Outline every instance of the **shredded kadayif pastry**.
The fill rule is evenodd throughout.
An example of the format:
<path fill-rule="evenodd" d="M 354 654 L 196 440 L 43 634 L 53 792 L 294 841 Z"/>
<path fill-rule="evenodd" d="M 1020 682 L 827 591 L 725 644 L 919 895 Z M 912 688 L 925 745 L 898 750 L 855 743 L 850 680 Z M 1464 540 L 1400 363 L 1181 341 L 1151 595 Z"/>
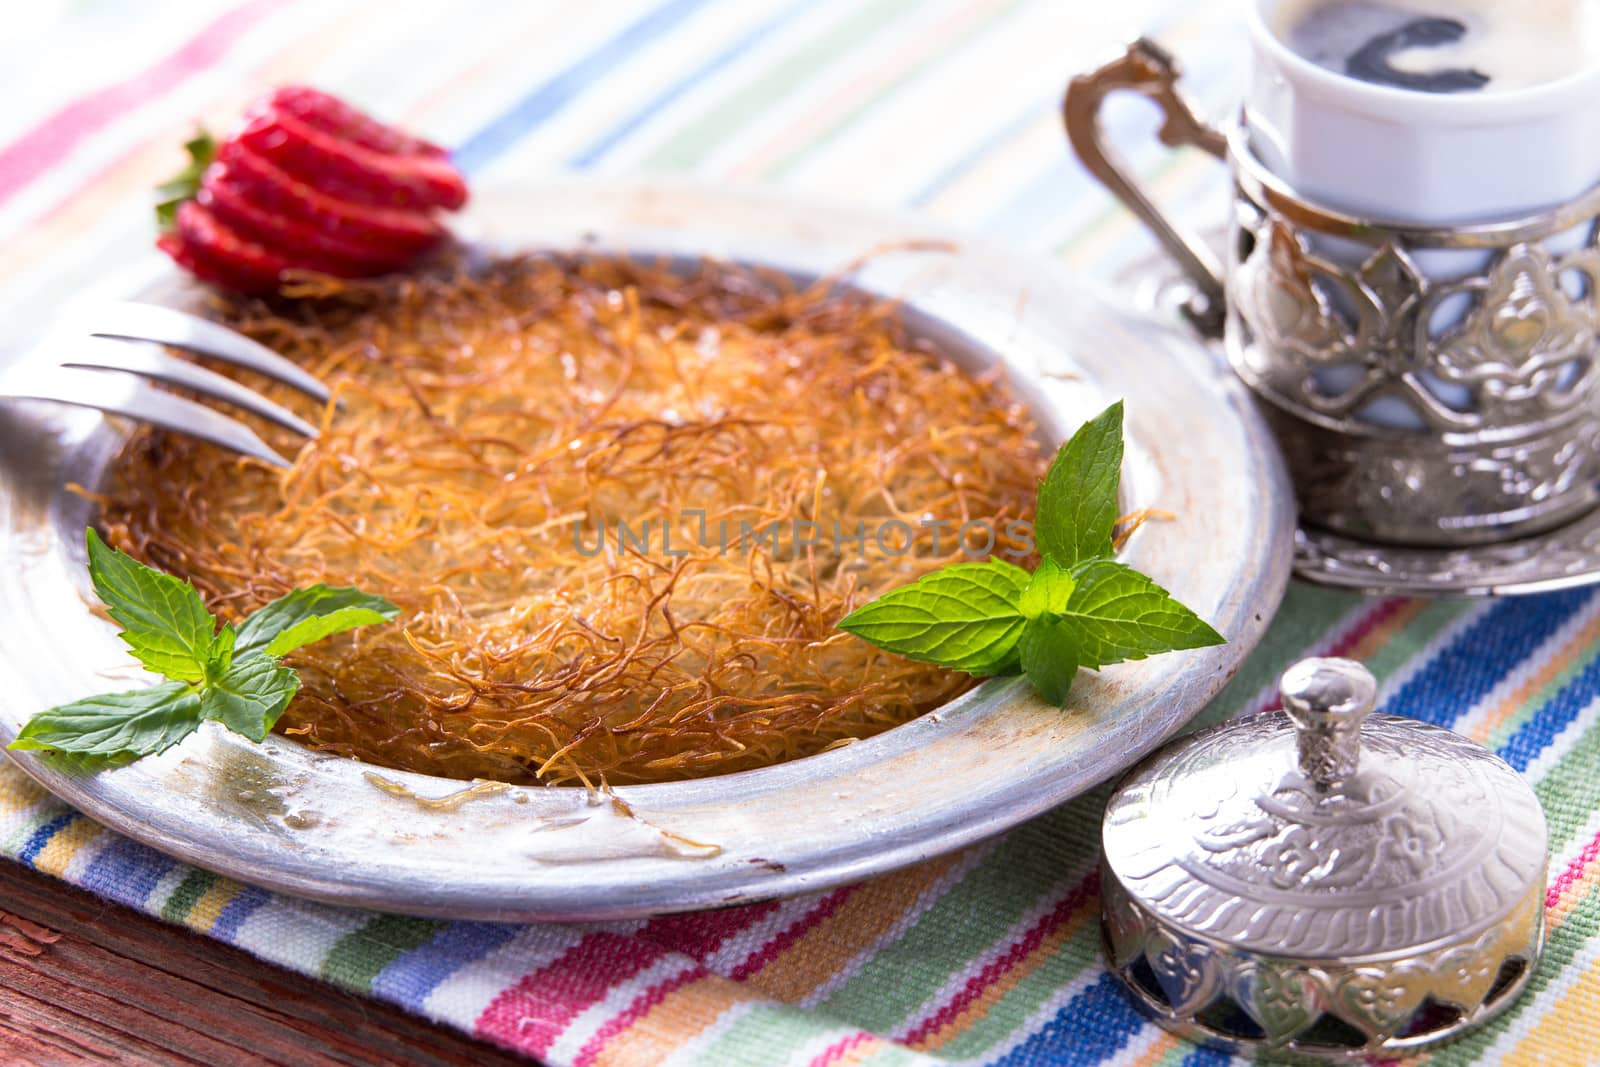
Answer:
<path fill-rule="evenodd" d="M 972 551 L 1015 549 L 1045 463 L 1026 409 L 997 381 L 975 377 L 901 330 L 892 307 L 835 284 L 799 288 L 752 270 L 525 258 L 373 282 L 304 281 L 294 301 L 221 305 L 217 316 L 334 384 L 338 404 L 286 474 L 185 437 L 141 431 L 114 464 L 103 502 L 107 536 L 142 560 L 193 581 L 216 612 L 234 618 L 307 584 L 354 585 L 398 603 L 401 620 L 312 646 L 290 658 L 305 683 L 278 728 L 314 747 L 393 767 L 465 779 L 621 784 L 673 780 L 761 767 L 869 736 L 936 708 L 973 684 L 967 676 L 901 660 L 833 628 L 854 607 Z M 307 406 L 280 387 L 267 392 L 285 404 Z"/>

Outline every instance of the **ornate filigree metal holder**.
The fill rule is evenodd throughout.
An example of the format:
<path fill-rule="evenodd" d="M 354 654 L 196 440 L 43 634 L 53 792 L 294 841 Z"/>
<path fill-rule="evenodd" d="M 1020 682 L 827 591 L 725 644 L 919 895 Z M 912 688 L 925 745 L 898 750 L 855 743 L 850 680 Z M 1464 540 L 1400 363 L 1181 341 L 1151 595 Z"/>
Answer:
<path fill-rule="evenodd" d="M 1241 124 L 1225 134 L 1199 120 L 1177 90 L 1178 66 L 1161 48 L 1141 40 L 1123 58 L 1073 82 L 1063 106 L 1068 133 L 1083 163 L 1151 227 L 1194 287 L 1184 313 L 1205 336 L 1224 339 L 1231 363 L 1260 400 L 1289 462 L 1301 507 L 1299 570 L 1313 580 L 1360 588 L 1428 594 L 1465 594 L 1537 591 L 1600 580 L 1600 254 L 1600 191 L 1533 218 L 1446 228 L 1383 223 L 1335 211 L 1297 195 L 1255 158 Z M 1164 144 L 1197 146 L 1229 162 L 1237 186 L 1224 270 L 1206 244 L 1172 223 L 1134 183 L 1102 142 L 1097 116 L 1105 96 L 1120 90 L 1142 93 L 1162 108 Z"/>
<path fill-rule="evenodd" d="M 1543 949 L 1548 830 L 1537 798 L 1512 767 L 1462 736 L 1414 720 L 1371 715 L 1376 685 L 1363 667 L 1348 660 L 1308 660 L 1283 677 L 1284 710 L 1224 724 L 1176 742 L 1135 769 L 1114 794 L 1104 818 L 1103 916 L 1108 960 L 1139 1005 L 1163 1026 L 1190 1038 L 1238 1052 L 1353 1060 L 1423 1049 L 1457 1036 L 1507 1009 L 1528 982 Z"/>

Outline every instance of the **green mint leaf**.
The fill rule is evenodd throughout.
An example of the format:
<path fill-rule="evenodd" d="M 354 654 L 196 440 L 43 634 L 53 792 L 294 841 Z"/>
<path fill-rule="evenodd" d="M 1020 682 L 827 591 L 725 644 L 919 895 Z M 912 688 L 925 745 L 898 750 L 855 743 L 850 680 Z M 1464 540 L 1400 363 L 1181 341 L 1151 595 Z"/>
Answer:
<path fill-rule="evenodd" d="M 979 675 L 997 673 L 1010 664 L 1025 620 L 1018 605 L 1031 577 L 1024 570 L 999 560 L 950 565 L 897 589 L 856 610 L 839 623 L 839 627 L 893 653 L 915 660 Z"/>
<path fill-rule="evenodd" d="M 177 210 L 183 202 L 194 197 L 199 189 L 203 173 L 216 156 L 217 146 L 213 137 L 201 128 L 184 146 L 189 159 L 183 170 L 156 188 L 157 203 L 155 209 L 158 225 L 163 232 L 170 230 L 175 226 Z"/>
<path fill-rule="evenodd" d="M 247 618 L 239 628 L 236 657 L 241 659 L 261 651 L 276 657 L 334 634 L 366 625 L 394 620 L 400 609 L 384 598 L 366 594 L 355 588 L 335 588 L 319 584 L 308 588 L 296 590 L 270 603 Z"/>
<path fill-rule="evenodd" d="M 1070 571 L 1056 563 L 1050 557 L 1045 557 L 1033 575 L 1021 598 L 1019 606 L 1023 615 L 1030 620 L 1045 616 L 1058 616 L 1065 612 L 1075 583 Z"/>
<path fill-rule="evenodd" d="M 304 646 L 333 635 L 364 626 L 393 620 L 399 612 L 392 604 L 382 610 L 360 607 L 345 607 L 324 615 L 304 619 L 279 633 L 266 645 L 265 654 L 279 657 Z"/>
<path fill-rule="evenodd" d="M 1038 617 L 1028 621 L 1019 640 L 1021 668 L 1044 700 L 1057 707 L 1062 706 L 1079 668 L 1079 649 L 1074 627 L 1068 620 L 1045 617 Z"/>
<path fill-rule="evenodd" d="M 955 668 L 979 678 L 997 677 L 1018 674 L 1021 669 L 1019 642 L 1023 625 L 1019 625 L 1012 636 L 1001 638 L 985 652 L 970 657 L 962 666 Z"/>
<path fill-rule="evenodd" d="M 196 590 L 186 582 L 149 567 L 105 544 L 91 527 L 86 532 L 92 585 L 113 619 L 124 628 L 121 638 L 144 667 L 175 681 L 194 682 L 204 679 L 216 638 L 216 622 Z"/>
<path fill-rule="evenodd" d="M 971 666 L 963 669 L 964 673 L 968 673 L 977 678 L 991 678 L 1015 675 L 1021 671 L 1021 662 L 1017 639 L 996 647 L 993 658 L 975 660 Z M 1021 632 L 1019 628 L 1017 637 L 1020 639 Z"/>
<path fill-rule="evenodd" d="M 1084 561 L 1113 555 L 1112 535 L 1118 513 L 1118 491 L 1123 455 L 1123 406 L 1120 401 L 1080 428 L 1058 453 L 1039 488 L 1035 521 L 1035 539 L 1042 553 L 1064 567 L 1071 568 Z"/>
<path fill-rule="evenodd" d="M 1128 566 L 1102 558 L 1082 564 L 1072 572 L 1076 584 L 1062 618 L 1073 629 L 1082 665 L 1095 668 L 1167 652 L 1225 644 L 1225 639 L 1151 579 Z"/>
<path fill-rule="evenodd" d="M 298 690 L 300 680 L 293 670 L 279 666 L 275 658 L 259 654 L 236 662 L 224 675 L 202 691 L 200 697 L 200 713 L 203 718 L 220 722 L 223 726 L 256 742 L 263 741 Z"/>
<path fill-rule="evenodd" d="M 209 684 L 226 673 L 233 663 L 237 638 L 236 630 L 229 624 L 217 633 L 210 650 L 204 682 Z"/>
<path fill-rule="evenodd" d="M 200 698 L 191 686 L 171 680 L 144 690 L 96 696 L 59 706 L 33 716 L 9 747 L 16 750 L 52 750 L 100 757 L 139 756 L 161 753 L 194 731 L 200 722 Z"/>

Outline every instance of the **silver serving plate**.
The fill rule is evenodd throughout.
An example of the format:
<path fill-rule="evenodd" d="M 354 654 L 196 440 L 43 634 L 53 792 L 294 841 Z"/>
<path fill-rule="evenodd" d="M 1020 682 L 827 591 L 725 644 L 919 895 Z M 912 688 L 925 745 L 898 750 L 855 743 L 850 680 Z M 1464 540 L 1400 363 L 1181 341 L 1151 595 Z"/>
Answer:
<path fill-rule="evenodd" d="M 163 756 L 89 773 L 53 758 L 17 753 L 15 762 L 49 790 L 104 824 L 183 860 L 250 883 L 328 901 L 429 916 L 494 920 L 577 920 L 617 918 L 748 902 L 846 883 L 956 850 L 1044 812 L 1128 767 L 1189 720 L 1217 693 L 1257 642 L 1285 590 L 1293 544 L 1290 490 L 1275 446 L 1228 367 L 1191 337 L 1111 307 L 1053 264 L 914 220 L 761 192 L 649 182 L 582 181 L 487 190 L 479 195 L 462 232 L 491 247 L 720 257 L 818 276 L 865 258 L 855 283 L 902 299 L 915 328 L 936 335 L 974 369 L 1002 363 L 1052 444 L 1116 396 L 1129 399 L 1124 491 L 1132 505 L 1165 508 L 1177 517 L 1144 526 L 1125 547 L 1128 561 L 1151 574 L 1231 638 L 1228 646 L 1120 666 L 1079 678 L 1068 710 L 1046 707 L 1021 680 L 991 680 L 936 712 L 879 736 L 785 765 L 692 782 L 623 788 L 598 797 L 576 788 L 477 785 L 400 772 L 312 752 L 278 736 L 259 746 L 209 725 Z M 81 542 L 92 511 L 66 484 L 96 485 L 122 434 L 95 413 L 19 404 L 0 412 L 0 604 L 0 740 L 9 741 L 34 711 L 91 693 L 139 684 L 112 626 L 89 612 Z M 192 305 L 200 295 L 154 263 L 140 297 Z"/>

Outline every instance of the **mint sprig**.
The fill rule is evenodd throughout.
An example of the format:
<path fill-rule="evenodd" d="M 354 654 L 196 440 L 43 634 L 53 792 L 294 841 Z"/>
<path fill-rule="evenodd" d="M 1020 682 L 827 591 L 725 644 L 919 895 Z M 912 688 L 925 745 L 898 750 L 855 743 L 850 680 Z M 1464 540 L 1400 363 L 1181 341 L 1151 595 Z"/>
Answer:
<path fill-rule="evenodd" d="M 47 750 L 107 758 L 136 757 L 164 752 L 210 719 L 256 742 L 263 741 L 299 689 L 298 675 L 279 661 L 290 651 L 343 631 L 396 618 L 399 609 L 387 600 L 352 589 L 319 585 L 295 591 L 265 606 L 237 626 L 221 626 L 191 584 L 149 567 L 104 543 L 92 528 L 86 531 L 91 582 L 113 619 L 123 627 L 121 637 L 140 664 L 168 680 L 148 688 L 86 698 L 34 715 L 9 747 L 18 750 Z"/>
<path fill-rule="evenodd" d="M 1079 668 L 1095 669 L 1166 652 L 1225 644 L 1224 638 L 1150 578 L 1112 558 L 1123 450 L 1123 408 L 1120 402 L 1086 424 L 1060 449 L 1040 486 L 1033 532 L 1042 560 L 1033 573 L 997 560 L 949 565 L 860 607 L 840 622 L 838 627 L 895 654 L 984 677 L 1022 672 L 1049 704 L 1062 706 Z"/>

